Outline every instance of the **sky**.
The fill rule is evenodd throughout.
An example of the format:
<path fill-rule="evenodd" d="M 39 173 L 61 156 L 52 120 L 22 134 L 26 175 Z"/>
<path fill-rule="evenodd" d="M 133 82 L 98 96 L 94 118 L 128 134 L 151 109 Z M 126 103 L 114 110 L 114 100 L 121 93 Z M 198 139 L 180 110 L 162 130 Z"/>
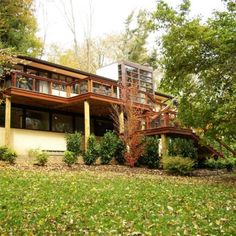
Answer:
<path fill-rule="evenodd" d="M 69 48 L 72 43 L 72 34 L 67 25 L 63 5 L 64 3 L 67 12 L 71 12 L 69 1 L 73 1 L 73 9 L 75 18 L 77 35 L 80 42 L 84 39 L 89 27 L 89 16 L 92 16 L 92 21 L 91 34 L 93 38 L 101 37 L 104 35 L 112 33 L 120 33 L 124 28 L 124 23 L 126 18 L 133 10 L 137 11 L 141 9 L 146 9 L 151 10 L 155 9 L 156 4 L 156 0 L 36 0 L 36 12 L 39 28 L 38 34 L 41 38 L 45 38 L 46 46 L 55 43 L 64 48 Z M 202 15 L 205 19 L 210 16 L 211 12 L 214 10 L 218 10 L 223 9 L 223 4 L 221 0 L 191 0 L 192 4 L 192 15 Z M 181 0 L 165 0 L 171 5 L 175 7 L 180 4 Z M 92 11 L 92 15 L 88 13 Z"/>

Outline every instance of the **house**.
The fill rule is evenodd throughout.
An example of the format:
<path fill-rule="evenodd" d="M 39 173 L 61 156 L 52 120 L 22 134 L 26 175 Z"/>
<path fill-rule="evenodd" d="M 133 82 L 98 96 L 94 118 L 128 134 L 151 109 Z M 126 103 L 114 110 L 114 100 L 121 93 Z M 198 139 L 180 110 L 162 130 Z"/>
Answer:
<path fill-rule="evenodd" d="M 75 69 L 52 63 L 42 60 L 25 56 L 19 56 L 13 70 L 3 78 L 0 84 L 0 98 L 5 101 L 0 107 L 0 145 L 6 145 L 11 147 L 16 150 L 18 154 L 25 155 L 29 149 L 39 148 L 51 152 L 62 152 L 66 150 L 65 133 L 69 132 L 80 131 L 83 133 L 84 141 L 84 147 L 86 150 L 89 134 L 94 133 L 97 137 L 101 136 L 108 130 L 114 129 L 113 121 L 111 117 L 112 105 L 120 106 L 123 102 L 122 88 L 125 88 L 134 85 L 138 88 L 138 93 L 135 99 L 135 106 L 142 110 L 143 118 L 142 131 L 147 135 L 160 135 L 162 139 L 162 144 L 163 150 L 166 150 L 166 136 L 182 136 L 194 138 L 195 136 L 191 129 L 184 129 L 175 124 L 174 120 L 176 116 L 176 112 L 168 108 L 167 101 L 172 99 L 172 97 L 155 91 L 152 68 L 134 63 L 122 61 L 109 65 L 98 70 L 96 75 Z M 124 120 L 124 116 L 121 111 L 120 118 L 120 124 Z"/>

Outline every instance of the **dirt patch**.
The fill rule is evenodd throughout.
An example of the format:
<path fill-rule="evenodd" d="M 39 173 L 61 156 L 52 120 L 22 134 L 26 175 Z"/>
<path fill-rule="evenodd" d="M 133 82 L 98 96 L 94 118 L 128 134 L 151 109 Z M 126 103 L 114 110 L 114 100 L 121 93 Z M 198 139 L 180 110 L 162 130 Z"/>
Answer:
<path fill-rule="evenodd" d="M 144 167 L 132 167 L 121 165 L 114 164 L 106 165 L 102 165 L 98 164 L 90 166 L 84 165 L 81 156 L 78 160 L 78 164 L 69 167 L 64 164 L 62 160 L 62 156 L 50 157 L 46 166 L 43 167 L 35 165 L 35 160 L 26 156 L 19 156 L 17 160 L 16 164 L 12 165 L 0 161 L 0 169 L 5 168 L 22 170 L 49 171 L 76 171 L 81 172 L 83 171 L 98 172 L 102 173 L 106 172 L 110 172 L 128 175 L 139 175 L 141 174 L 161 176 L 170 176 L 170 174 L 163 170 L 151 169 Z M 225 182 L 236 183 L 236 169 L 230 173 L 226 170 L 217 170 L 197 169 L 199 170 L 194 170 L 191 176 L 203 179 L 211 179 L 218 182 Z"/>

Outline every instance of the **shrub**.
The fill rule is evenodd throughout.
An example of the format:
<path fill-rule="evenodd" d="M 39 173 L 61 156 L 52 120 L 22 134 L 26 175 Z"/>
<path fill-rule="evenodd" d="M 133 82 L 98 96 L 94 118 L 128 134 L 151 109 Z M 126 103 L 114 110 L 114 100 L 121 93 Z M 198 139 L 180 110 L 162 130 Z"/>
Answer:
<path fill-rule="evenodd" d="M 126 150 L 126 147 L 124 143 L 120 138 L 117 144 L 117 147 L 115 155 L 115 160 L 120 164 L 124 164 L 125 162 L 124 154 Z"/>
<path fill-rule="evenodd" d="M 100 150 L 101 164 L 108 164 L 116 155 L 120 156 L 121 141 L 117 135 L 113 132 L 111 131 L 109 131 L 105 133 L 100 143 Z"/>
<path fill-rule="evenodd" d="M 236 159 L 232 158 L 222 159 L 223 158 L 218 159 L 210 158 L 205 161 L 205 163 L 204 163 L 206 168 L 215 169 L 223 169 L 225 168 L 230 171 L 231 170 L 236 166 Z"/>
<path fill-rule="evenodd" d="M 14 150 L 7 148 L 5 152 L 3 153 L 2 160 L 11 163 L 9 164 L 14 164 L 17 156 L 16 152 Z"/>
<path fill-rule="evenodd" d="M 48 161 L 49 155 L 45 152 L 43 152 L 39 151 L 36 155 L 36 159 L 37 163 L 36 164 L 40 166 L 45 166 Z"/>
<path fill-rule="evenodd" d="M 64 163 L 68 165 L 70 167 L 77 162 L 77 155 L 73 152 L 69 151 L 65 151 L 63 159 Z"/>
<path fill-rule="evenodd" d="M 4 153 L 9 149 L 5 146 L 1 146 L 0 149 L 0 160 L 3 160 L 3 157 Z"/>
<path fill-rule="evenodd" d="M 140 164 L 143 164 L 148 166 L 148 168 L 158 168 L 159 166 L 160 159 L 159 154 L 159 139 L 156 137 L 146 137 L 144 141 L 145 145 L 144 152 L 143 156 L 141 157 Z"/>
<path fill-rule="evenodd" d="M 93 135 L 91 135 L 88 140 L 88 144 L 87 149 L 84 153 L 83 156 L 84 163 L 87 165 L 91 165 L 94 164 L 99 156 L 99 143 L 97 141 L 95 136 Z"/>
<path fill-rule="evenodd" d="M 66 146 L 68 151 L 74 152 L 76 156 L 77 156 L 82 153 L 81 151 L 82 135 L 80 132 L 76 132 L 71 134 L 66 134 L 65 139 L 66 137 Z"/>
<path fill-rule="evenodd" d="M 169 157 L 164 157 L 162 160 L 163 169 L 169 171 L 169 172 L 177 174 L 184 175 L 190 174 L 193 169 L 194 163 L 194 161 L 190 158 L 186 157 L 182 157 L 178 156 L 173 157 L 167 156 Z"/>
<path fill-rule="evenodd" d="M 194 145 L 194 144 L 193 140 L 189 139 L 179 138 L 172 138 L 174 139 L 170 139 L 170 141 L 168 147 L 169 156 L 176 156 L 189 157 L 193 159 L 197 159 L 198 158 L 197 149 Z"/>
<path fill-rule="evenodd" d="M 32 158 L 36 158 L 36 156 L 40 153 L 40 149 L 38 148 L 36 149 L 29 149 L 28 152 L 28 157 Z"/>

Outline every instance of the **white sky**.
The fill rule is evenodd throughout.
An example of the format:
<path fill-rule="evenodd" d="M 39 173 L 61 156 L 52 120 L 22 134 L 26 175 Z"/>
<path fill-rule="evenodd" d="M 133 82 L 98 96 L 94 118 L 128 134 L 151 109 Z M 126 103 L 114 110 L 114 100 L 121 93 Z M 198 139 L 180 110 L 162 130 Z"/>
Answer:
<path fill-rule="evenodd" d="M 76 27 L 78 38 L 82 41 L 85 35 L 85 31 L 89 16 L 89 2 L 92 1 L 92 24 L 93 22 L 92 31 L 92 37 L 99 37 L 106 34 L 119 32 L 123 30 L 125 20 L 132 10 L 146 9 L 150 10 L 155 9 L 156 4 L 156 0 L 72 0 L 74 4 L 74 10 L 76 23 Z M 72 39 L 72 35 L 66 23 L 65 18 L 63 15 L 63 11 L 62 2 L 64 2 L 68 7 L 70 0 L 36 0 L 36 5 L 39 28 L 39 36 L 42 38 L 46 31 L 46 44 L 56 43 L 65 48 L 71 47 Z M 221 0 L 191 0 L 192 4 L 192 15 L 201 15 L 206 19 L 214 9 L 223 9 L 223 4 Z M 165 0 L 173 6 L 179 5 L 181 1 L 179 0 Z"/>

